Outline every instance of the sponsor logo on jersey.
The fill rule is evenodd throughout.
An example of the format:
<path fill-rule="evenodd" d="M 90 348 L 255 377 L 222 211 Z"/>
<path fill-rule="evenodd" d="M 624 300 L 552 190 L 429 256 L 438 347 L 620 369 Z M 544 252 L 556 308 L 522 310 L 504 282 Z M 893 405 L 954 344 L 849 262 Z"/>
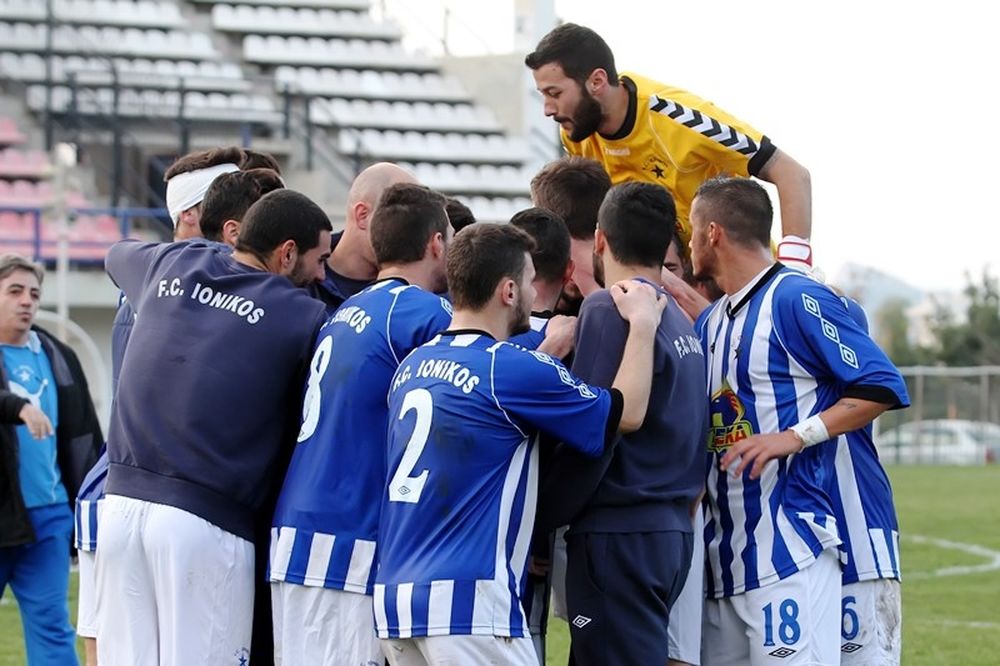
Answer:
<path fill-rule="evenodd" d="M 578 628 L 583 628 L 593 620 L 588 617 L 582 615 L 578 615 L 573 619 L 572 624 Z"/>
<path fill-rule="evenodd" d="M 616 156 L 626 156 L 630 155 L 630 149 L 627 147 L 620 148 L 616 148 L 604 147 L 603 149 L 605 154 Z"/>
<path fill-rule="evenodd" d="M 726 450 L 734 444 L 753 435 L 752 425 L 745 418 L 745 407 L 726 382 L 720 389 L 713 395 L 710 403 L 711 419 L 708 446 L 709 451 L 719 453 Z"/>
<path fill-rule="evenodd" d="M 849 642 L 842 645 L 841 650 L 844 653 L 850 654 L 856 652 L 864 647 L 863 645 L 851 642 Z"/>
<path fill-rule="evenodd" d="M 792 655 L 796 653 L 797 650 L 786 647 L 780 647 L 768 653 L 770 657 L 771 656 L 783 659 Z"/>

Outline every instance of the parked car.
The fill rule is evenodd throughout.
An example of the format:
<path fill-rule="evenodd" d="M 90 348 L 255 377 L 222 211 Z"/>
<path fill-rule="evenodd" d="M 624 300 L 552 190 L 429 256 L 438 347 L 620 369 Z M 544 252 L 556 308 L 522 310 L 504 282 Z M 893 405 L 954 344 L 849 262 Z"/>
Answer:
<path fill-rule="evenodd" d="M 1000 425 L 988 422 L 951 419 L 912 421 L 880 433 L 875 440 L 882 462 L 909 464 L 915 463 L 932 464 L 975 465 L 996 462 L 1000 453 Z"/>

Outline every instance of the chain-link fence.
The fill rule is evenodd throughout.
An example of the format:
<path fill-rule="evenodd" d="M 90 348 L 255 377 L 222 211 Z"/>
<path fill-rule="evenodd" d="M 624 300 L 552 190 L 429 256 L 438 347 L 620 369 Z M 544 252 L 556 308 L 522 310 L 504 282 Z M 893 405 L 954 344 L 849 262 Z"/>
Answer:
<path fill-rule="evenodd" d="M 1000 366 L 975 367 L 916 367 L 900 368 L 907 384 L 911 402 L 910 409 L 887 412 L 876 422 L 875 439 L 882 460 L 887 463 L 952 464 L 973 465 L 1000 462 Z"/>

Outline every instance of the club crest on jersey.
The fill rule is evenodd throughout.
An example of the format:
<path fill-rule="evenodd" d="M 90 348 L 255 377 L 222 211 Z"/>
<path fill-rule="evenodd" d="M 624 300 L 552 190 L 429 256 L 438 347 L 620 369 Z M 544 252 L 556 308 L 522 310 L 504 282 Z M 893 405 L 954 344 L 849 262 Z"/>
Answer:
<path fill-rule="evenodd" d="M 235 659 L 234 663 L 238 666 L 248 666 L 250 654 L 249 650 L 246 648 L 241 648 L 233 653 Z"/>
<path fill-rule="evenodd" d="M 744 418 L 745 414 L 745 408 L 734 391 L 725 382 L 720 389 L 713 394 L 710 405 L 711 419 L 708 447 L 709 451 L 718 453 L 727 449 L 736 443 L 751 436 L 753 432 L 750 422 Z"/>
<path fill-rule="evenodd" d="M 668 168 L 666 163 L 656 155 L 651 155 L 642 163 L 642 170 L 652 175 L 658 182 L 665 178 Z"/>

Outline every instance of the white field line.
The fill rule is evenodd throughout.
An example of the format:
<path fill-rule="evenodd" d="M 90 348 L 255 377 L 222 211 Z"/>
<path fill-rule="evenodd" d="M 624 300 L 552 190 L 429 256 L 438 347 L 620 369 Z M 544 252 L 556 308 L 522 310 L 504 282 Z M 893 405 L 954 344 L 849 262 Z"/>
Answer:
<path fill-rule="evenodd" d="M 960 551 L 971 555 L 984 558 L 986 562 L 975 565 L 945 567 L 927 572 L 906 573 L 904 568 L 904 579 L 922 579 L 982 573 L 1000 570 L 1000 551 L 993 550 L 977 544 L 971 544 L 918 535 L 905 535 L 901 538 L 920 544 L 932 545 L 944 549 Z"/>
<path fill-rule="evenodd" d="M 964 621 L 935 618 L 913 620 L 904 618 L 905 623 L 928 624 L 932 624 L 936 626 L 943 626 L 964 627 L 983 630 L 996 630 L 1000 629 L 1000 623 L 980 621 Z"/>

